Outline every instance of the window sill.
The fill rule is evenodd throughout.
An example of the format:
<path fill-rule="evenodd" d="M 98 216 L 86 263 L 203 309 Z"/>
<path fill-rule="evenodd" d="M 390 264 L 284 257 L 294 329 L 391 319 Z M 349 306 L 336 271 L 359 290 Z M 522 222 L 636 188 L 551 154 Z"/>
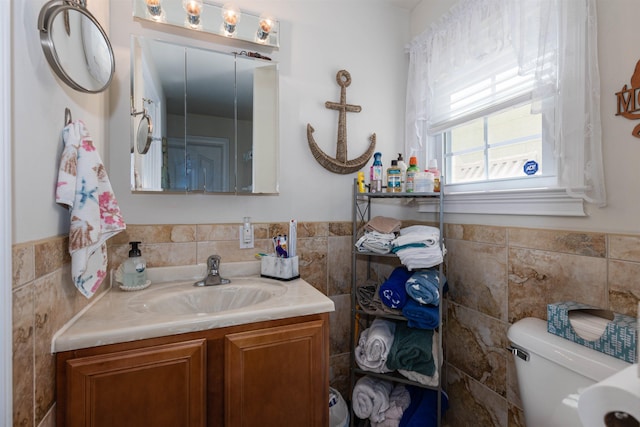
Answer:
<path fill-rule="evenodd" d="M 445 193 L 444 200 L 444 213 L 483 214 L 517 215 L 556 216 L 586 216 L 582 199 L 568 196 L 564 189 L 533 189 L 529 190 L 521 190 L 489 191 L 462 193 Z M 436 212 L 438 208 L 438 203 L 432 200 L 418 200 L 418 212 Z"/>

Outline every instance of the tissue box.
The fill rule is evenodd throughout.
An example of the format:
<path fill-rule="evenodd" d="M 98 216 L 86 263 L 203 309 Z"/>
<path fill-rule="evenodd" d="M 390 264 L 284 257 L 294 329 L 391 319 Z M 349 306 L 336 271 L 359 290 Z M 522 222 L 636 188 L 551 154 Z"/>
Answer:
<path fill-rule="evenodd" d="M 274 256 L 263 256 L 261 259 L 261 276 L 263 277 L 287 281 L 299 278 L 298 257 L 282 258 Z"/>
<path fill-rule="evenodd" d="M 571 324 L 569 317 L 569 312 L 575 310 L 581 310 L 589 313 L 608 312 L 599 308 L 575 302 L 562 302 L 547 305 L 547 317 L 548 321 L 547 330 L 551 333 L 592 349 L 631 363 L 636 363 L 637 339 L 637 319 L 633 317 L 611 312 L 613 319 L 607 322 L 603 334 L 596 340 L 587 340 L 578 335 Z"/>

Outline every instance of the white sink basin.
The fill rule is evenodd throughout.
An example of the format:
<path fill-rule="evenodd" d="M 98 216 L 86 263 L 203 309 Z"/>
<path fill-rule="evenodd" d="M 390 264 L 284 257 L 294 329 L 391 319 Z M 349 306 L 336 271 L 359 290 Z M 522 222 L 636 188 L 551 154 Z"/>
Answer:
<path fill-rule="evenodd" d="M 149 291 L 139 295 L 129 301 L 128 308 L 139 313 L 154 313 L 172 315 L 186 315 L 218 313 L 252 306 L 284 294 L 288 288 L 270 279 L 251 277 L 249 278 L 232 278 L 232 282 L 228 284 L 204 287 L 194 287 L 192 282 L 183 282 Z"/>

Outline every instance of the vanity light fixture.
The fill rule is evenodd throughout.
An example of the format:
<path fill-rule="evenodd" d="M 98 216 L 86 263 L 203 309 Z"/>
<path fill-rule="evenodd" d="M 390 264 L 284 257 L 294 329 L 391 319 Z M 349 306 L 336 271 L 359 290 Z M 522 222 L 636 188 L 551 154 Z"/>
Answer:
<path fill-rule="evenodd" d="M 203 0 L 183 0 L 183 6 L 187 14 L 187 25 L 193 28 L 198 28 L 200 25 L 200 18 L 203 8 Z"/>
<path fill-rule="evenodd" d="M 223 20 L 223 29 L 224 33 L 227 37 L 231 37 L 235 35 L 237 25 L 240 21 L 241 15 L 240 9 L 235 5 L 231 3 L 226 3 L 223 7 L 221 12 Z"/>
<path fill-rule="evenodd" d="M 264 13 L 260 15 L 259 19 L 258 30 L 257 28 L 256 38 L 258 42 L 262 43 L 266 42 L 273 27 L 276 20 L 269 14 Z"/>
<path fill-rule="evenodd" d="M 161 19 L 162 15 L 162 11 L 161 0 L 145 0 L 146 5 L 148 13 L 151 15 L 152 19 L 157 20 Z"/>

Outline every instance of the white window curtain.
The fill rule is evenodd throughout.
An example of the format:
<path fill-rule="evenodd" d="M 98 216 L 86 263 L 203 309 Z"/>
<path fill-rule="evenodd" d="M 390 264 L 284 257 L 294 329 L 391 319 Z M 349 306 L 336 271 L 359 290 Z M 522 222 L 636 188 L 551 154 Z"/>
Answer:
<path fill-rule="evenodd" d="M 602 160 L 596 15 L 595 0 L 461 0 L 443 17 L 411 42 L 408 48 L 410 60 L 407 89 L 405 152 L 434 158 L 437 151 L 431 137 L 450 127 L 525 100 L 532 100 L 534 112 L 542 112 L 545 132 L 551 140 L 558 167 L 558 186 L 565 188 L 568 194 L 601 206 L 606 205 L 606 198 Z M 468 90 L 461 99 L 453 99 L 464 89 Z"/>

